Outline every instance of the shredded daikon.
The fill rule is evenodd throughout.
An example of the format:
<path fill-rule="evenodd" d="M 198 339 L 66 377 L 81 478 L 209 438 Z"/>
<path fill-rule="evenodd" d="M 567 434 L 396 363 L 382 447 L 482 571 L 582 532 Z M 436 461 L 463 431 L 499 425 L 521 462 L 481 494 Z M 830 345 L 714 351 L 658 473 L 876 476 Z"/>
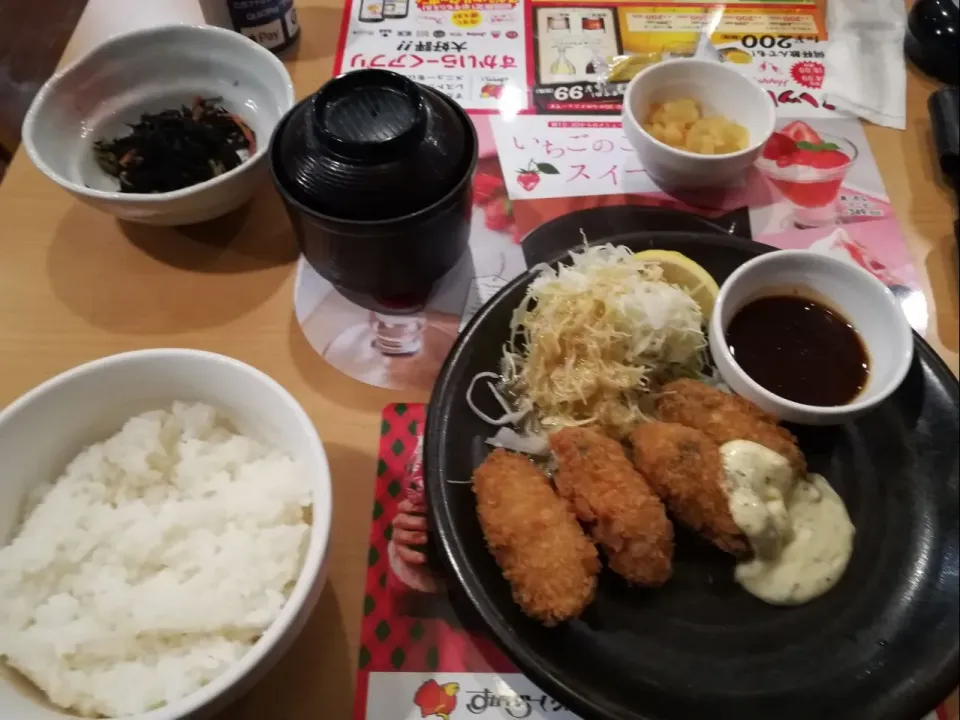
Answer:
<path fill-rule="evenodd" d="M 504 426 L 520 415 L 525 421 L 521 427 L 524 435 L 535 436 L 567 426 L 598 424 L 615 436 L 623 436 L 648 414 L 651 393 L 659 384 L 681 376 L 696 376 L 702 369 L 705 341 L 702 329 L 703 317 L 697 302 L 678 287 L 662 282 L 660 266 L 637 259 L 628 247 L 605 245 L 582 248 L 570 253 L 570 264 L 544 268 L 528 288 L 526 296 L 514 313 L 502 362 L 502 387 L 516 410 L 498 419 L 483 417 L 493 424 Z M 499 403 L 504 401 L 494 389 Z"/>
<path fill-rule="evenodd" d="M 492 425 L 501 426 L 518 423 L 531 409 L 512 410 L 496 389 L 491 382 L 487 384 L 495 398 L 503 409 L 504 413 L 500 418 L 493 418 L 478 408 L 472 397 L 476 385 L 479 380 L 486 378 L 502 379 L 494 372 L 480 372 L 473 378 L 466 391 L 466 402 L 471 409 L 480 419 Z"/>
<path fill-rule="evenodd" d="M 491 425 L 499 426 L 497 433 L 486 441 L 489 445 L 531 455 L 542 455 L 548 452 L 548 441 L 543 433 L 531 429 L 520 433 L 507 425 L 521 426 L 523 424 L 533 426 L 537 423 L 521 423 L 533 409 L 529 402 L 523 402 L 519 408 L 513 408 L 494 384 L 488 381 L 486 385 L 497 403 L 505 413 L 497 419 L 480 410 L 473 397 L 477 383 L 481 380 L 490 378 L 502 381 L 501 376 L 491 372 L 481 372 L 474 377 L 467 389 L 466 402 L 473 412 L 481 419 Z"/>
<path fill-rule="evenodd" d="M 543 435 L 527 434 L 521 434 L 509 427 L 500 427 L 495 435 L 486 441 L 489 445 L 536 456 L 546 455 L 549 451 L 549 442 Z"/>

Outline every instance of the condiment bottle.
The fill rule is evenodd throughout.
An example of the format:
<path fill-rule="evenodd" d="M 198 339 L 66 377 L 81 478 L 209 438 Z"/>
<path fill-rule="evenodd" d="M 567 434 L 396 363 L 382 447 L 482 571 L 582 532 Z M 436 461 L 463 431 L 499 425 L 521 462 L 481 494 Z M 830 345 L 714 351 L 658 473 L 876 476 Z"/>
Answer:
<path fill-rule="evenodd" d="M 201 7 L 205 20 L 210 24 L 235 30 L 277 54 L 282 53 L 295 45 L 301 34 L 295 7 L 295 0 L 201 0 Z"/>

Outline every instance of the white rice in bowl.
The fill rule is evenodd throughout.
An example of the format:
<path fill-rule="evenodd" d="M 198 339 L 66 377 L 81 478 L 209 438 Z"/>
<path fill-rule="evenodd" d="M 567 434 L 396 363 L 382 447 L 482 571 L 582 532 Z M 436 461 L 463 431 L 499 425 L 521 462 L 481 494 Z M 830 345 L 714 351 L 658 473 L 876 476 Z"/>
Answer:
<path fill-rule="evenodd" d="M 309 541 L 312 497 L 303 469 L 284 453 L 236 432 L 225 417 L 208 405 L 177 403 L 169 410 L 151 411 L 130 419 L 116 435 L 81 452 L 54 484 L 45 486 L 32 497 L 21 526 L 9 545 L 0 550 L 0 656 L 40 687 L 54 704 L 81 715 L 113 717 L 141 713 L 179 699 L 205 685 L 242 657 L 278 615 L 298 577 Z"/>

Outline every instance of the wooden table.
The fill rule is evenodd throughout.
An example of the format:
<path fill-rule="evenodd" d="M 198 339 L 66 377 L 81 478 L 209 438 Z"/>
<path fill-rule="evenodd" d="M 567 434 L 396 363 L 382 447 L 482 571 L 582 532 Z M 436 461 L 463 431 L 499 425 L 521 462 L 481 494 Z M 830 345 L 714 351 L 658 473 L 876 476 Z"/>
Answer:
<path fill-rule="evenodd" d="M 304 405 L 324 439 L 334 479 L 334 521 L 328 583 L 310 623 L 293 648 L 257 688 L 220 717 L 235 720 L 346 720 L 352 708 L 380 411 L 387 402 L 426 400 L 364 386 L 329 367 L 303 339 L 291 309 L 296 250 L 288 221 L 273 190 L 266 185 L 247 213 L 190 233 L 119 224 L 113 218 L 81 205 L 39 173 L 22 151 L 17 154 L 0 189 L 0 215 L 3 219 L 0 283 L 0 403 L 5 404 L 38 383 L 73 366 L 112 353 L 141 348 L 183 346 L 221 352 L 254 365 L 278 380 Z M 928 338 L 954 371 L 958 371 L 958 299 L 952 199 L 935 166 L 925 102 L 935 85 L 910 70 L 907 133 L 873 127 L 866 130 L 922 280 L 930 311 Z M 296 54 L 286 60 L 300 98 L 308 94 L 330 76 L 340 20 L 340 0 L 297 0 L 304 35 Z M 85 16 L 66 54 L 75 56 L 93 31 Z"/>

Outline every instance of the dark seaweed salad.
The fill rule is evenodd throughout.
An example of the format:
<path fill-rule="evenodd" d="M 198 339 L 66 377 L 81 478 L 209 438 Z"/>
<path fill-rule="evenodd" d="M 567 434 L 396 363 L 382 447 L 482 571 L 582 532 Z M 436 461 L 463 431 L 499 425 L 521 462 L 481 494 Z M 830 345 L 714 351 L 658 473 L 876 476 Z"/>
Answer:
<path fill-rule="evenodd" d="M 218 98 L 205 99 L 197 97 L 192 106 L 141 115 L 140 122 L 129 125 L 132 133 L 112 140 L 102 139 L 94 143 L 94 152 L 98 164 L 104 172 L 119 180 L 121 193 L 162 193 L 185 188 L 218 176 L 236 167 L 256 152 L 256 136 L 244 121 L 221 106 Z"/>

